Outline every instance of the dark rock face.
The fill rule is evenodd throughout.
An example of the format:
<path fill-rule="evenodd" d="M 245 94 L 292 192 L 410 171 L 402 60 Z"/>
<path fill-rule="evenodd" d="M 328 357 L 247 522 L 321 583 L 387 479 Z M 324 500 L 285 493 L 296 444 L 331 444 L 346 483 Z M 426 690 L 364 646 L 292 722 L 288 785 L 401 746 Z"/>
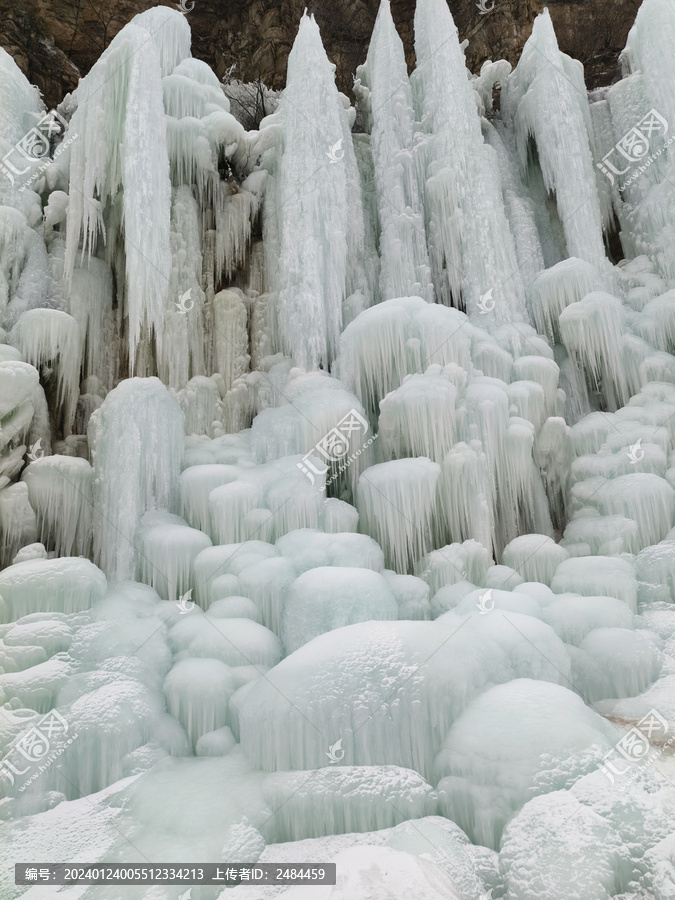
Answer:
<path fill-rule="evenodd" d="M 283 88 L 287 60 L 305 5 L 317 18 L 329 57 L 336 63 L 339 88 L 350 94 L 354 70 L 364 60 L 380 0 L 196 0 L 188 18 L 193 34 L 192 54 L 210 63 L 221 79 L 235 63 L 234 76 L 245 81 L 260 79 L 271 88 Z M 480 0 L 484 8 L 493 8 L 482 15 L 475 0 L 448 0 L 461 40 L 468 39 L 467 62 L 472 71 L 478 71 L 483 60 L 505 58 L 515 64 L 537 13 L 548 5 L 562 51 L 584 63 L 588 88 L 612 83 L 618 75 L 618 57 L 641 0 Z M 12 55 L 27 77 L 41 89 L 48 107 L 54 106 L 77 85 L 78 76 L 86 74 L 111 39 L 135 14 L 156 4 L 142 0 L 0 0 L 0 44 Z M 392 0 L 392 13 L 406 48 L 409 66 L 414 64 L 413 35 L 414 0 Z"/>

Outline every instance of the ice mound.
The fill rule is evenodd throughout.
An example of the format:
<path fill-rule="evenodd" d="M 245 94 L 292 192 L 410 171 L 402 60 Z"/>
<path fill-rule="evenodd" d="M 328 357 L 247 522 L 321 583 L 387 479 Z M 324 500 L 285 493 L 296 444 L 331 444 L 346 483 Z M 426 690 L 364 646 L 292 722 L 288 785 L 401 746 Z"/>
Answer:
<path fill-rule="evenodd" d="M 263 785 L 263 795 L 274 813 L 274 827 L 279 840 L 297 840 L 311 836 L 372 831 L 389 827 L 408 818 L 418 818 L 436 813 L 436 796 L 431 786 L 415 772 L 392 766 L 345 766 L 333 769 L 327 766 L 314 771 L 292 772 L 278 772 L 267 777 Z"/>
<path fill-rule="evenodd" d="M 256 765 L 268 771 L 294 768 L 313 769 L 325 762 L 325 752 L 341 739 L 345 765 L 395 765 L 413 769 L 428 778 L 441 742 L 452 722 L 470 700 L 487 686 L 516 677 L 543 678 L 559 684 L 569 677 L 569 661 L 563 645 L 550 627 L 529 616 L 509 614 L 510 624 L 502 620 L 500 613 L 463 620 L 449 614 L 443 622 L 368 622 L 341 628 L 310 641 L 232 700 L 239 718 L 242 750 Z"/>
<path fill-rule="evenodd" d="M 650 774 L 644 763 L 634 761 L 627 764 L 630 778 L 622 791 L 600 771 L 584 776 L 568 791 L 559 791 L 534 798 L 522 808 L 505 828 L 500 855 L 500 866 L 509 896 L 525 899 L 534 896 L 557 900 L 562 896 L 583 900 L 588 897 L 637 896 L 659 896 L 651 891 L 652 886 L 668 884 L 662 856 L 664 838 L 672 833 L 675 821 L 672 791 L 660 775 Z"/>
<path fill-rule="evenodd" d="M 184 662 L 189 656 L 219 660 L 229 666 L 247 666 L 251 665 L 271 667 L 277 664 L 283 655 L 281 643 L 278 637 L 267 628 L 247 618 L 211 618 L 208 614 L 195 616 L 177 623 L 172 629 L 170 635 L 171 639 Z"/>
<path fill-rule="evenodd" d="M 321 891 L 326 900 L 338 900 L 345 897 L 364 900 L 371 894 L 373 881 L 378 884 L 378 889 L 394 900 L 403 900 L 413 895 L 423 900 L 460 900 L 462 894 L 450 878 L 436 865 L 421 857 L 416 857 L 411 854 L 386 848 L 357 847 L 338 854 L 334 860 L 341 873 L 335 886 L 316 889 Z M 289 900 L 299 900 L 303 895 L 301 888 L 292 887 L 282 895 Z"/>
<path fill-rule="evenodd" d="M 631 630 L 618 627 L 599 627 L 590 631 L 579 644 L 580 654 L 574 657 L 574 681 L 578 690 L 591 702 L 608 698 L 637 696 L 657 679 L 661 671 L 663 662 L 658 639 L 651 632 L 644 630 Z"/>
<path fill-rule="evenodd" d="M 31 613 L 47 612 L 70 613 L 88 609 L 105 595 L 107 584 L 104 574 L 89 561 L 78 557 L 51 559 L 34 559 L 11 566 L 0 572 L 0 593 L 7 606 L 6 621 L 13 621 Z"/>
<path fill-rule="evenodd" d="M 444 815 L 455 820 L 474 842 L 498 849 L 503 828 L 513 815 L 536 793 L 567 789 L 580 777 L 596 768 L 603 756 L 618 739 L 618 731 L 599 715 L 586 707 L 582 699 L 566 687 L 545 682 L 517 679 L 488 690 L 472 701 L 452 726 L 435 761 L 440 807 Z M 514 720 L 518 722 L 516 730 L 509 727 Z"/>
<path fill-rule="evenodd" d="M 302 529 L 288 533 L 277 540 L 276 547 L 280 554 L 291 562 L 300 573 L 319 566 L 354 567 L 371 569 L 376 572 L 382 572 L 384 565 L 383 553 L 378 543 L 372 538 L 364 534 L 337 533 L 327 534 L 319 531 Z"/>
<path fill-rule="evenodd" d="M 616 557 L 594 557 L 568 559 L 560 563 L 551 582 L 551 589 L 556 593 L 572 592 L 586 596 L 612 596 L 625 602 L 632 612 L 636 612 L 637 596 L 637 583 L 634 566 L 626 560 Z"/>
<path fill-rule="evenodd" d="M 181 722 L 193 747 L 203 735 L 225 726 L 227 719 L 227 703 L 237 687 L 229 666 L 216 659 L 184 659 L 175 664 L 165 679 L 164 686 L 169 713 Z"/>
<path fill-rule="evenodd" d="M 570 557 L 565 549 L 554 542 L 552 538 L 545 535 L 530 534 L 517 537 L 506 546 L 502 554 L 502 563 L 517 571 L 524 581 L 535 581 L 549 585 L 560 563 Z"/>
<path fill-rule="evenodd" d="M 317 567 L 302 574 L 292 585 L 284 607 L 281 637 L 288 655 L 320 634 L 360 621 L 393 620 L 398 619 L 398 604 L 386 580 L 382 575 L 367 569 Z"/>
<path fill-rule="evenodd" d="M 201 531 L 188 527 L 186 522 L 178 517 L 163 513 L 151 512 L 145 514 L 140 521 L 137 535 L 140 579 L 153 587 L 163 599 L 175 602 L 189 589 L 193 581 L 193 564 L 195 559 L 202 550 L 211 546 L 211 539 Z"/>

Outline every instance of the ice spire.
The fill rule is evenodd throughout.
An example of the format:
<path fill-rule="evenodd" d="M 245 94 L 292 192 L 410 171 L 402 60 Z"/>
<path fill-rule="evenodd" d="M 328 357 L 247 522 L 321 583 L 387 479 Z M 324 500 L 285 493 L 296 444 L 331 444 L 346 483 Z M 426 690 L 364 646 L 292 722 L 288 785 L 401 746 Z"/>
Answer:
<path fill-rule="evenodd" d="M 129 367 L 134 372 L 137 349 L 142 336 L 150 337 L 153 330 L 160 344 L 169 273 L 171 269 L 170 228 L 171 190 L 161 75 L 189 55 L 190 33 L 184 16 L 170 9 L 156 8 L 138 16 L 120 31 L 76 90 L 78 105 L 70 126 L 80 137 L 72 146 L 69 205 L 66 238 L 65 276 L 70 279 L 80 246 L 83 254 L 95 251 L 99 233 L 105 237 L 105 211 L 121 189 L 124 237 L 125 311 L 128 317 Z"/>
<path fill-rule="evenodd" d="M 378 210 L 381 230 L 380 241 L 381 253 L 380 292 L 382 301 L 405 296 L 420 296 L 429 301 L 434 301 L 421 200 L 416 167 L 415 125 L 411 87 L 408 78 L 403 45 L 394 25 L 388 0 L 381 0 L 365 64 L 359 67 L 354 90 L 369 120 Z"/>
<path fill-rule="evenodd" d="M 525 45 L 520 61 L 509 79 L 502 103 L 506 120 L 512 120 L 523 167 L 531 163 L 531 138 L 535 144 L 542 176 L 547 190 L 555 194 L 566 245 L 566 256 L 575 256 L 599 267 L 606 262 L 602 233 L 602 221 L 590 140 L 592 128 L 582 64 L 560 52 L 549 13 L 546 9 L 534 22 L 532 34 Z"/>
<path fill-rule="evenodd" d="M 334 67 L 327 58 L 315 20 L 304 15 L 288 61 L 287 85 L 273 122 L 281 124 L 282 145 L 275 169 L 273 187 L 266 193 L 264 230 L 267 270 L 271 289 L 277 293 L 276 327 L 278 344 L 306 369 L 328 366 L 334 355 L 342 324 L 342 303 L 358 286 L 359 252 L 363 253 L 364 223 L 357 165 L 350 130 L 350 118 L 334 83 Z"/>
<path fill-rule="evenodd" d="M 468 79 L 464 57 L 455 26 L 445 0 L 418 0 L 415 16 L 415 43 L 417 66 L 411 80 L 419 119 L 428 136 L 425 146 L 426 207 L 430 258 L 437 297 L 447 304 L 459 305 L 461 295 L 469 314 L 479 311 L 480 298 L 492 288 L 494 301 L 490 318 L 500 322 L 526 319 L 524 295 L 513 239 L 504 210 L 496 154 L 484 141 L 475 93 Z"/>

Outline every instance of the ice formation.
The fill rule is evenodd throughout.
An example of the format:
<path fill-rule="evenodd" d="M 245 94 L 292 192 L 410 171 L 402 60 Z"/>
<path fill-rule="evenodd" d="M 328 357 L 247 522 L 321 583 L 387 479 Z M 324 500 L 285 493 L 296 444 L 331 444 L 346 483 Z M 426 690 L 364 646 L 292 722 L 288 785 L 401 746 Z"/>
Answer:
<path fill-rule="evenodd" d="M 44 104 L 9 55 L 0 49 L 0 841 L 14 859 L 130 859 L 129 834 L 143 860 L 338 863 L 337 885 L 318 888 L 326 897 L 504 897 L 508 900 L 675 897 L 672 765 L 675 569 L 675 276 L 672 151 L 675 10 L 670 0 L 643 0 L 622 56 L 623 78 L 588 95 L 582 65 L 560 52 L 549 12 L 538 15 L 517 65 L 488 59 L 477 74 L 468 73 L 460 36 L 444 0 L 417 0 L 411 77 L 388 0 L 382 0 L 366 57 L 355 72 L 354 101 L 340 93 L 314 17 L 300 18 L 282 94 L 255 130 L 209 65 L 191 56 L 189 18 L 167 7 L 148 9 L 126 24 L 57 112 L 57 129 L 44 139 Z M 47 715 L 62 728 L 48 734 L 59 764 L 41 763 L 29 742 Z M 159 887 L 126 889 L 131 897 L 169 898 Z"/>

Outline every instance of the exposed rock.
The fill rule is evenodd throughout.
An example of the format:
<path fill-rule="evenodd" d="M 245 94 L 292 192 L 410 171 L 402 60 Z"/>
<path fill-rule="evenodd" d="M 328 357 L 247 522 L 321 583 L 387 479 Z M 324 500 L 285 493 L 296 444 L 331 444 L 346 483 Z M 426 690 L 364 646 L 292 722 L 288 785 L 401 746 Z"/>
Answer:
<path fill-rule="evenodd" d="M 188 16 L 193 36 L 193 54 L 207 61 L 222 79 L 235 63 L 234 77 L 246 81 L 260 79 L 271 88 L 281 89 L 285 82 L 287 57 L 305 6 L 316 16 L 329 57 L 337 64 L 338 87 L 349 94 L 355 69 L 364 60 L 380 0 L 286 0 L 282 4 L 275 0 L 196 0 Z M 618 57 L 641 0 L 480 0 L 489 12 L 481 14 L 478 2 L 448 0 L 461 40 L 468 39 L 467 62 L 472 71 L 478 71 L 483 60 L 505 58 L 515 64 L 531 30 L 533 18 L 548 5 L 562 51 L 584 63 L 588 89 L 613 82 L 618 75 Z M 1 0 L 0 45 L 10 52 L 29 79 L 40 87 L 48 106 L 56 106 L 66 92 L 75 88 L 78 76 L 87 72 L 116 33 L 135 14 L 156 4 L 142 0 L 11 0 Z M 413 66 L 413 0 L 392 0 L 392 13 L 406 48 L 409 67 Z M 193 0 L 183 0 L 188 8 Z"/>

